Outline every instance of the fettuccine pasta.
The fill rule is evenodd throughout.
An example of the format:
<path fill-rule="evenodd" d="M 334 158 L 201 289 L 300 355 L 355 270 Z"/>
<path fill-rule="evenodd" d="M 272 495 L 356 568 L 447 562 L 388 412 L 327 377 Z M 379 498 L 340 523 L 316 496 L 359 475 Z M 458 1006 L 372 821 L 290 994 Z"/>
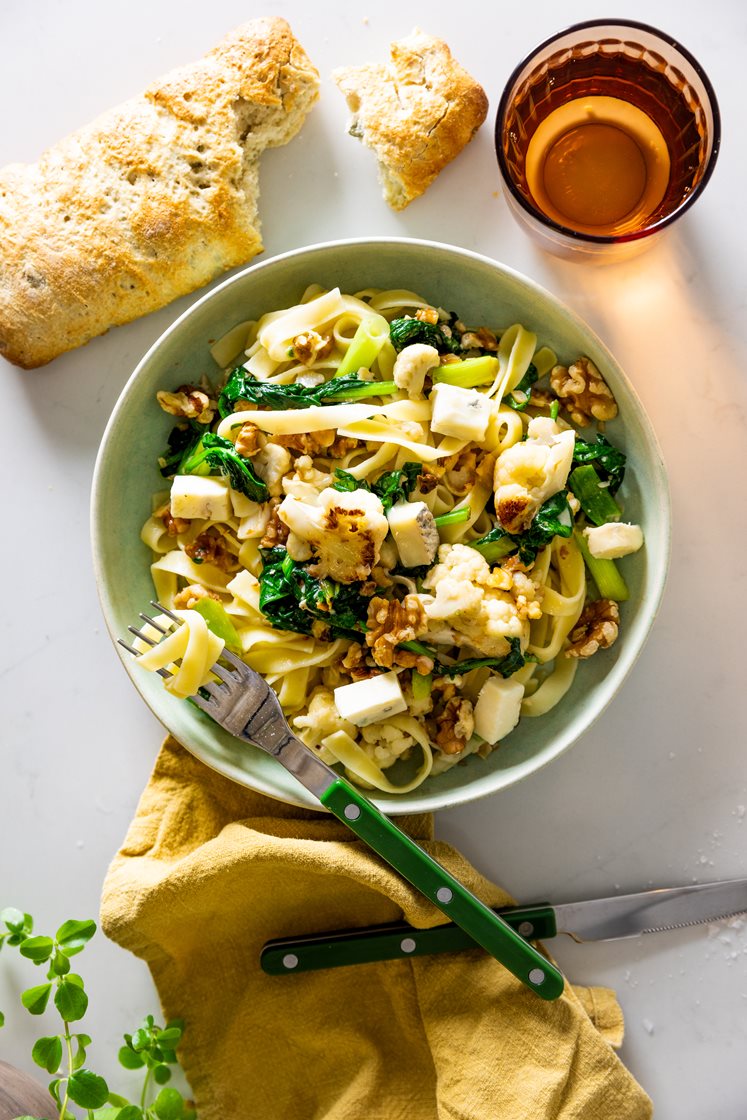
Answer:
<path fill-rule="evenodd" d="M 240 324 L 212 346 L 221 376 L 158 393 L 159 404 L 177 420 L 159 466 L 171 489 L 157 495 L 142 531 L 158 599 L 185 623 L 139 657 L 144 669 L 167 671 L 166 685 L 176 696 L 190 696 L 204 684 L 225 645 L 241 656 L 276 690 L 291 727 L 310 749 L 365 788 L 405 793 L 470 756 L 489 756 L 523 718 L 541 717 L 563 700 L 582 660 L 615 642 L 626 587 L 615 561 L 642 545 L 639 527 L 624 523 L 616 497 L 626 458 L 598 431 L 583 439 L 580 430 L 614 417 L 617 406 L 599 370 L 583 355 L 567 367 L 522 324 L 471 327 L 409 290 L 367 289 L 352 295 L 311 285 L 296 304 Z"/>

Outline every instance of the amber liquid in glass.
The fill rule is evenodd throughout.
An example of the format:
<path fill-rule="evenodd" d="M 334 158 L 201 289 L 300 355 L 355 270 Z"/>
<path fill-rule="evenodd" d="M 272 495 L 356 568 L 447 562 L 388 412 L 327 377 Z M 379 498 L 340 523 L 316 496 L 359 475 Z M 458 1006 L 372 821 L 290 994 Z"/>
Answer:
<path fill-rule="evenodd" d="M 618 43 L 619 49 L 583 53 L 592 43 L 550 59 L 518 89 L 508 116 L 509 145 L 506 154 L 517 174 L 517 181 L 532 203 L 558 225 L 588 234 L 622 238 L 646 227 L 676 208 L 691 190 L 698 172 L 703 123 L 684 80 L 676 85 L 676 73 L 652 52 L 645 52 L 645 58 L 630 56 L 631 44 Z"/>

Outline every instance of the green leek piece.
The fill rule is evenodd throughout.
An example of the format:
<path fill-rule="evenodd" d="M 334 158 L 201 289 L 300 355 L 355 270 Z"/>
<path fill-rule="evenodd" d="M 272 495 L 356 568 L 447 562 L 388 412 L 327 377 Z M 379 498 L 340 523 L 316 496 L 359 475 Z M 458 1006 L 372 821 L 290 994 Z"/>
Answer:
<path fill-rule="evenodd" d="M 433 384 L 440 383 L 450 384 L 464 388 L 470 388 L 493 382 L 498 372 L 499 364 L 498 359 L 487 354 L 479 357 L 471 358 L 441 366 L 431 374 Z"/>
<path fill-rule="evenodd" d="M 568 486 L 576 497 L 588 519 L 596 526 L 612 521 L 618 521 L 622 515 L 622 510 L 610 493 L 608 487 L 603 486 L 600 476 L 591 464 L 585 464 L 574 469 L 568 478 Z"/>
<path fill-rule="evenodd" d="M 421 700 L 427 698 L 431 693 L 433 677 L 433 673 L 425 675 L 413 670 L 411 684 L 414 701 Z"/>
<path fill-rule="evenodd" d="M 389 339 L 389 324 L 383 317 L 377 314 L 373 314 L 362 319 L 336 373 L 337 377 L 358 372 L 360 368 L 370 369 L 385 342 Z"/>
<path fill-rule="evenodd" d="M 581 531 L 575 529 L 574 537 L 585 563 L 601 597 L 617 602 L 627 601 L 629 597 L 629 590 L 614 560 L 596 558 L 591 555 L 586 539 Z"/>
<path fill-rule="evenodd" d="M 458 524 L 468 521 L 470 517 L 470 510 L 469 506 L 464 506 L 450 511 L 434 518 L 434 522 L 437 528 Z"/>
<path fill-rule="evenodd" d="M 230 651 L 240 655 L 243 651 L 238 633 L 232 623 L 223 605 L 216 600 L 207 597 L 197 601 L 191 608 L 201 614 L 212 633 L 224 640 L 226 646 Z"/>

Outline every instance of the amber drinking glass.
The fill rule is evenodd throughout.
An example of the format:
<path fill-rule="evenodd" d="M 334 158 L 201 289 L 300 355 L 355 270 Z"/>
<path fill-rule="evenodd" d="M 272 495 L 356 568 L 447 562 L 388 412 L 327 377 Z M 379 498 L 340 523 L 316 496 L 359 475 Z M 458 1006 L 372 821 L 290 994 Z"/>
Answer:
<path fill-rule="evenodd" d="M 515 68 L 503 92 L 496 120 L 496 149 L 508 203 L 515 216 L 542 247 L 562 256 L 605 261 L 631 255 L 648 245 L 692 206 L 712 174 L 720 143 L 720 114 L 712 85 L 694 57 L 670 36 L 639 22 L 608 20 L 579 23 L 545 41 Z"/>

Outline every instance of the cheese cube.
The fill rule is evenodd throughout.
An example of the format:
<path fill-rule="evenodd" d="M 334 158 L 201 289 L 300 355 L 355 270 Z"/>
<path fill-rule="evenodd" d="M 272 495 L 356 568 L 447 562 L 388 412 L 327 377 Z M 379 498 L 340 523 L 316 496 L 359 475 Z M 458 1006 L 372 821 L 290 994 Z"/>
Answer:
<path fill-rule="evenodd" d="M 497 743 L 512 731 L 519 721 L 521 703 L 524 693 L 524 686 L 517 681 L 492 675 L 486 682 L 480 691 L 474 710 L 474 732 L 491 745 Z"/>
<path fill-rule="evenodd" d="M 584 531 L 590 554 L 597 559 L 616 559 L 639 550 L 643 544 L 643 534 L 641 529 L 638 525 L 623 523 L 610 522 L 599 526 L 585 529 Z"/>
<path fill-rule="evenodd" d="M 259 508 L 259 504 L 255 502 L 239 491 L 229 487 L 230 498 L 234 514 L 239 518 L 243 518 L 255 515 Z"/>
<path fill-rule="evenodd" d="M 485 438 L 488 425 L 493 407 L 489 398 L 473 389 L 467 389 L 439 382 L 429 395 L 432 406 L 431 431 L 467 441 L 482 442 Z"/>
<path fill-rule="evenodd" d="M 397 547 L 401 563 L 406 569 L 424 565 L 431 565 L 435 559 L 440 542 L 440 538 L 434 517 L 424 501 L 416 502 L 399 502 L 392 506 L 387 515 L 389 527 Z"/>
<path fill-rule="evenodd" d="M 186 519 L 207 519 L 215 521 L 226 521 L 233 515 L 228 483 L 221 478 L 198 475 L 178 475 L 174 478 L 170 495 L 171 516 Z"/>
<path fill-rule="evenodd" d="M 407 705 L 402 693 L 396 672 L 389 672 L 334 689 L 335 703 L 339 714 L 342 718 L 355 725 L 361 727 L 407 710 Z"/>

